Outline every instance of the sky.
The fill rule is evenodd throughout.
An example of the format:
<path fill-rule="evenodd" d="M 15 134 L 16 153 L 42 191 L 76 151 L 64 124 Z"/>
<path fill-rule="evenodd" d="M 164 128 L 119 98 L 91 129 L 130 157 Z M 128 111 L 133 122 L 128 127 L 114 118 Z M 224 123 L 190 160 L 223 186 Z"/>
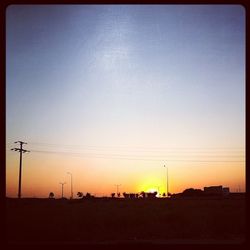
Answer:
<path fill-rule="evenodd" d="M 22 183 L 22 196 L 31 197 L 48 197 L 49 192 L 54 192 L 56 197 L 61 197 L 61 182 L 66 182 L 63 195 L 70 196 L 71 179 L 67 172 L 72 173 L 74 195 L 80 191 L 84 193 L 89 192 L 97 196 L 108 195 L 112 192 L 116 192 L 116 185 L 120 184 L 119 192 L 135 192 L 155 190 L 162 193 L 167 191 L 166 171 L 168 168 L 169 193 L 181 192 L 187 188 L 201 188 L 212 185 L 221 185 L 230 187 L 231 191 L 245 191 L 245 9 L 240 5 L 10 5 L 6 12 L 6 196 L 17 197 L 19 168 L 19 154 L 9 149 L 19 146 L 13 142 L 20 140 L 27 142 L 24 148 L 32 152 L 23 155 Z"/>

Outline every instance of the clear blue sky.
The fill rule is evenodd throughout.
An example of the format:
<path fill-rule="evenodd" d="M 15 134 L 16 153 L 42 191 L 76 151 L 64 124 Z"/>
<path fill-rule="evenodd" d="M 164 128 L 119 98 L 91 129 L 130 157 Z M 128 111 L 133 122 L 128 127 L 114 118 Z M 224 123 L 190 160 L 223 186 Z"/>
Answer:
<path fill-rule="evenodd" d="M 49 143 L 98 146 L 159 147 L 184 147 L 241 148 L 245 146 L 245 9 L 239 5 L 116 5 L 12 5 L 7 10 L 6 44 L 7 72 L 6 90 L 7 108 L 6 123 L 8 143 L 18 140 Z"/>

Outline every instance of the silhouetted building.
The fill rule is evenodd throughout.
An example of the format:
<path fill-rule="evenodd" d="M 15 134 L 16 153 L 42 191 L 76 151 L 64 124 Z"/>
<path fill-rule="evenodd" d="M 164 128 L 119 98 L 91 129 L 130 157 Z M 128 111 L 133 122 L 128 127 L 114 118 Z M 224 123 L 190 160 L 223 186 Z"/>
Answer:
<path fill-rule="evenodd" d="M 203 195 L 203 191 L 200 189 L 196 189 L 190 188 L 185 190 L 184 190 L 181 195 L 184 196 L 201 196 Z"/>
<path fill-rule="evenodd" d="M 220 186 L 216 186 L 204 187 L 204 193 L 208 195 L 222 195 L 223 193 L 223 188 L 220 184 Z"/>
<path fill-rule="evenodd" d="M 216 186 L 204 187 L 204 191 L 200 189 L 189 188 L 185 190 L 181 193 L 173 194 L 170 195 L 171 198 L 192 197 L 205 197 L 216 196 L 220 196 L 220 197 L 229 195 L 230 193 L 229 187 L 224 187 L 220 185 L 221 186 Z"/>
<path fill-rule="evenodd" d="M 228 194 L 229 196 L 230 191 L 229 187 L 223 187 L 223 195 L 227 196 Z"/>

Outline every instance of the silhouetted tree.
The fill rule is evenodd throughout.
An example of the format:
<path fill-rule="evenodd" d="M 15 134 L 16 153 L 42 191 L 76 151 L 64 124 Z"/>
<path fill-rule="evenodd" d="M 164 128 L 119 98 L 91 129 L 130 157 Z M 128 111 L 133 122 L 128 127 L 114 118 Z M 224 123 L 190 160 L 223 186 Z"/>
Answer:
<path fill-rule="evenodd" d="M 52 199 L 50 198 L 54 198 L 54 193 L 52 192 L 49 193 L 49 198 Z"/>
<path fill-rule="evenodd" d="M 156 198 L 157 192 L 152 192 L 154 193 L 147 193 L 147 198 Z"/>
<path fill-rule="evenodd" d="M 129 193 L 128 195 L 125 191 L 123 194 L 124 198 L 129 198 Z"/>
<path fill-rule="evenodd" d="M 115 193 L 113 193 L 111 195 L 113 199 L 115 197 Z"/>
<path fill-rule="evenodd" d="M 89 198 L 94 198 L 94 196 L 89 193 L 87 193 L 85 197 L 88 199 Z"/>
<path fill-rule="evenodd" d="M 166 194 L 164 193 L 161 195 L 164 197 L 166 197 Z"/>
<path fill-rule="evenodd" d="M 77 196 L 80 198 L 84 197 L 83 196 L 83 193 L 81 192 L 77 192 Z"/>
<path fill-rule="evenodd" d="M 120 197 L 120 193 L 117 193 L 117 196 Z"/>
<path fill-rule="evenodd" d="M 135 194 L 134 193 L 130 193 L 129 196 L 129 198 L 134 199 L 135 198 Z"/>
<path fill-rule="evenodd" d="M 146 197 L 146 193 L 143 191 L 139 194 L 143 197 L 141 198 L 145 198 Z"/>

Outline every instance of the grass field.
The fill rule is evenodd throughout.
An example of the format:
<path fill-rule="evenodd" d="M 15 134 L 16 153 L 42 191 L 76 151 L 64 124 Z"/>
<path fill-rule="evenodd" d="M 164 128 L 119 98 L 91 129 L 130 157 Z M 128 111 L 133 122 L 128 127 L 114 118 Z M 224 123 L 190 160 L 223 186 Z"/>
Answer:
<path fill-rule="evenodd" d="M 8 242 L 12 243 L 31 242 L 67 242 L 96 243 L 107 243 L 127 241 L 132 242 L 148 241 L 153 242 L 166 243 L 170 242 L 174 243 L 189 242 L 195 243 L 218 242 L 241 243 L 245 238 L 245 199 L 243 197 L 238 199 L 176 199 L 172 200 L 162 199 L 155 199 L 151 200 L 143 199 L 128 200 L 124 199 L 110 199 L 75 200 L 23 199 L 7 199 L 6 206 L 6 216 L 7 236 Z"/>

